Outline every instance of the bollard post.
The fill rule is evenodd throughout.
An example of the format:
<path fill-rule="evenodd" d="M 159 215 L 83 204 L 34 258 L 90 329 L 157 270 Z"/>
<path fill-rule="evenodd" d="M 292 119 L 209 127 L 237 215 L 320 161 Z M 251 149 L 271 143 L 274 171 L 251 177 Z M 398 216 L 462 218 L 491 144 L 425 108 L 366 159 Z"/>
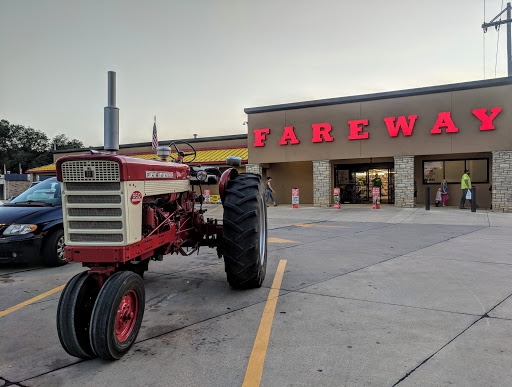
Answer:
<path fill-rule="evenodd" d="M 476 196 L 476 187 L 472 187 L 474 188 L 471 188 L 471 212 L 476 212 L 477 205 Z"/>
<path fill-rule="evenodd" d="M 425 210 L 430 210 L 430 186 L 426 186 L 425 191 Z"/>

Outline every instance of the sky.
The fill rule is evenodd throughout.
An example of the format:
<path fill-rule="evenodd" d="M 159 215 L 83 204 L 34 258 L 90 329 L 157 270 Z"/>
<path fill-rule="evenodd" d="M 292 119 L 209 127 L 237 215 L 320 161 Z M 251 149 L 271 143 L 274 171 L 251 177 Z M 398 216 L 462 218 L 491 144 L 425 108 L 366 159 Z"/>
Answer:
<path fill-rule="evenodd" d="M 507 76 L 506 47 L 506 25 L 499 32 L 492 28 L 484 35 L 481 25 L 484 20 L 489 21 L 507 4 L 500 0 L 390 0 L 386 1 L 308 0 L 145 0 L 0 0 L 0 119 L 42 130 L 50 137 L 60 133 L 80 140 L 87 146 L 103 146 L 103 109 L 107 104 L 107 71 L 117 72 L 117 105 L 120 110 L 120 144 L 151 142 L 153 118 L 156 114 L 159 140 L 191 138 L 195 132 L 199 137 L 247 133 L 245 108 L 310 100 L 406 89 Z"/>

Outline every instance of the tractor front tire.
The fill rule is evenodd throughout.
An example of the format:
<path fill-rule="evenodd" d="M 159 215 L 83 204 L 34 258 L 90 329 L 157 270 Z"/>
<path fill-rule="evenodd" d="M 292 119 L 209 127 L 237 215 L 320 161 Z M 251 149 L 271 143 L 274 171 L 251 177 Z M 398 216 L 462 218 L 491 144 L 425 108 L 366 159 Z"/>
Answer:
<path fill-rule="evenodd" d="M 223 222 L 223 239 L 222 252 L 224 259 L 228 282 L 233 288 L 242 289 L 261 287 L 266 274 L 267 256 L 267 215 L 262 181 L 260 175 L 249 173 L 241 173 L 229 182 L 225 190 L 223 205 L 224 209 Z"/>
<path fill-rule="evenodd" d="M 122 357 L 134 343 L 140 329 L 144 313 L 145 297 L 144 283 L 141 276 L 129 271 L 122 271 L 114 274 L 106 281 L 100 291 L 93 310 L 91 319 L 90 340 L 94 352 L 100 357 L 107 360 L 116 360 Z"/>
<path fill-rule="evenodd" d="M 90 345 L 89 334 L 91 315 L 99 290 L 98 282 L 87 272 L 81 272 L 73 277 L 67 284 L 60 297 L 57 313 L 57 330 L 60 342 L 63 347 L 70 355 L 85 359 L 95 357 L 95 354 Z"/>

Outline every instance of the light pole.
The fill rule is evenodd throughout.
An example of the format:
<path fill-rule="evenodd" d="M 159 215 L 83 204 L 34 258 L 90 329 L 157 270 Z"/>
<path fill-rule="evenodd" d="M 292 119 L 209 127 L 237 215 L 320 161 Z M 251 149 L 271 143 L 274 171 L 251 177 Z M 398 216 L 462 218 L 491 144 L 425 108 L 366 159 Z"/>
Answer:
<path fill-rule="evenodd" d="M 502 24 L 507 24 L 507 58 L 508 76 L 511 77 L 512 75 L 512 53 L 511 30 L 511 21 L 512 23 L 511 15 L 512 7 L 510 1 L 505 9 L 504 9 L 495 17 L 488 23 L 484 22 L 482 25 L 485 34 L 487 31 L 488 27 L 495 26 L 496 29 L 498 29 L 498 26 Z M 495 21 L 506 11 L 507 13 L 507 19 L 503 20 Z"/>

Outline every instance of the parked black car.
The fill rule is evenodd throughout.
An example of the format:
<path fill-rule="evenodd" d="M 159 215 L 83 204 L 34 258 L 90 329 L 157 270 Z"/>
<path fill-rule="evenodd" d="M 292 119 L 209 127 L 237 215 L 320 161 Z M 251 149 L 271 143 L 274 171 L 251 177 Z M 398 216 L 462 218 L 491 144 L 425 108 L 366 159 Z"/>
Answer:
<path fill-rule="evenodd" d="M 0 206 L 0 262 L 23 262 L 34 261 L 41 257 L 47 266 L 59 266 L 65 264 L 64 245 L 63 220 L 60 183 L 54 178 L 50 178 L 30 188 L 10 202 Z"/>

